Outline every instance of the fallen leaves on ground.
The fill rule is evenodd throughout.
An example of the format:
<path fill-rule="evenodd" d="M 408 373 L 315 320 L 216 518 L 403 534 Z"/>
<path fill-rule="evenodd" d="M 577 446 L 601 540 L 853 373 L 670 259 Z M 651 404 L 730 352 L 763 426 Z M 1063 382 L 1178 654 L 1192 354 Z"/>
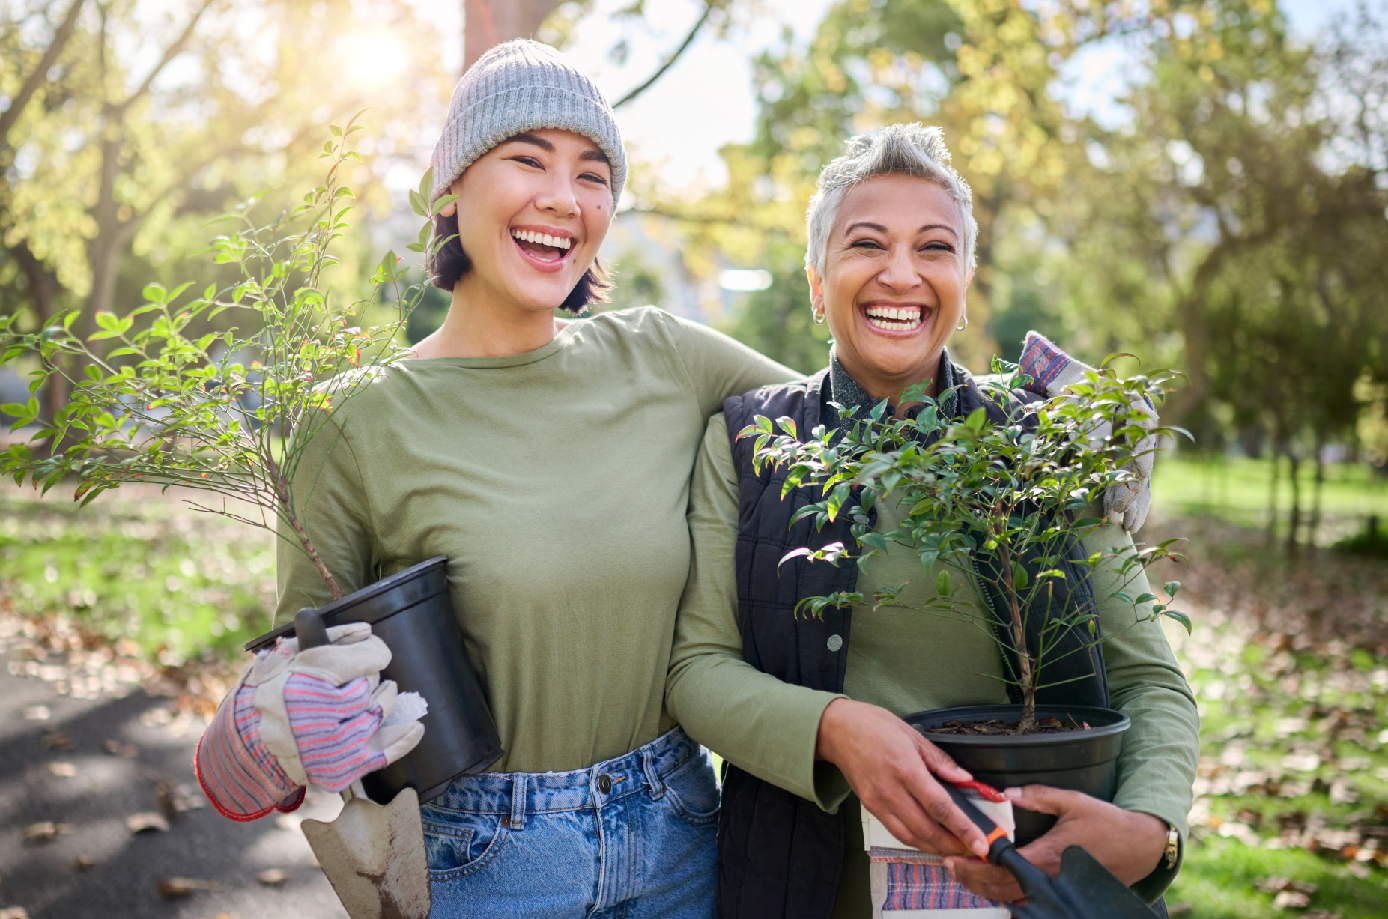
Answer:
<path fill-rule="evenodd" d="M 40 739 L 43 748 L 50 751 L 65 752 L 76 750 L 76 744 L 71 738 L 61 732 L 55 731 L 44 732 Z"/>
<path fill-rule="evenodd" d="M 216 890 L 220 885 L 215 882 L 184 878 L 161 879 L 158 883 L 158 890 L 163 899 L 177 899 L 191 897 L 197 890 Z"/>
<path fill-rule="evenodd" d="M 264 886 L 273 887 L 281 886 L 287 882 L 288 876 L 283 870 L 277 869 L 268 869 L 257 873 L 257 881 Z"/>
<path fill-rule="evenodd" d="M 73 866 L 74 870 L 81 872 L 88 872 L 94 869 L 95 865 L 95 860 L 87 856 L 79 855 L 74 860 Z"/>
<path fill-rule="evenodd" d="M 1179 654 L 1199 704 L 1202 723 L 1202 749 L 1190 822 L 1194 840 L 1212 834 L 1264 849 L 1300 849 L 1342 865 L 1354 876 L 1388 875 L 1388 703 L 1388 565 L 1325 551 L 1295 563 L 1263 548 L 1259 534 L 1203 519 L 1198 529 L 1183 520 L 1166 532 L 1143 533 L 1143 542 L 1153 542 L 1182 531 L 1200 533 L 1187 553 L 1190 563 L 1152 571 L 1152 581 L 1182 580 L 1179 604 L 1195 622 L 1195 634 L 1179 643 Z M 1285 879 L 1269 879 L 1258 887 L 1274 897 L 1276 908 L 1302 910 L 1310 905 L 1314 887 Z"/>
<path fill-rule="evenodd" d="M 29 825 L 24 832 L 25 841 L 31 843 L 44 843 L 52 841 L 59 835 L 69 834 L 74 831 L 70 824 L 42 821 Z"/>
<path fill-rule="evenodd" d="M 132 834 L 136 834 L 152 832 L 167 832 L 170 828 L 169 822 L 162 814 L 155 812 L 145 812 L 131 815 L 126 818 L 126 825 Z"/>
<path fill-rule="evenodd" d="M 107 739 L 103 744 L 103 748 L 108 754 L 124 758 L 136 758 L 139 754 L 139 747 L 133 744 L 124 743 L 114 739 Z"/>

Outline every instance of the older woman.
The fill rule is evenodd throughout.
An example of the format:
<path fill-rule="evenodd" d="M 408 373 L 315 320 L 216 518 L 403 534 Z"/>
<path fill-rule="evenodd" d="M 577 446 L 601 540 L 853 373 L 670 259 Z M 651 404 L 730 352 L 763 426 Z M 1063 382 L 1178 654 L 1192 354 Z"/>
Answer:
<path fill-rule="evenodd" d="M 899 546 L 867 563 L 856 581 L 862 595 L 910 581 L 897 606 L 863 607 L 815 619 L 793 614 L 799 599 L 831 592 L 803 559 L 779 564 L 810 524 L 787 530 L 781 490 L 770 469 L 753 470 L 751 443 L 735 436 L 756 415 L 796 417 L 799 432 L 840 422 L 830 403 L 861 409 L 888 398 L 900 414 L 903 388 L 931 380 L 931 394 L 950 392 L 941 408 L 958 418 L 979 403 L 979 391 L 966 371 L 951 361 L 945 345 L 967 323 L 966 292 L 973 274 L 975 229 L 969 187 L 954 169 L 938 129 L 903 124 L 849 142 L 845 154 L 825 168 L 809 210 L 807 266 L 816 321 L 827 321 L 834 339 L 828 368 L 804 382 L 768 387 L 729 399 L 709 424 L 694 474 L 689 519 L 695 558 L 680 610 L 665 705 L 690 735 L 728 760 L 719 835 L 718 910 L 723 917 L 865 917 L 873 914 L 858 808 L 864 805 L 898 838 L 939 856 L 964 886 L 995 901 L 1021 897 L 1009 875 L 976 859 L 982 837 L 952 805 L 935 779 L 960 780 L 965 773 L 900 719 L 907 712 L 1007 700 L 1000 652 L 988 633 L 969 624 L 912 611 L 932 595 L 936 571 L 922 578 L 917 557 Z M 1033 862 L 1055 873 L 1064 848 L 1081 844 L 1123 880 L 1153 897 L 1173 878 L 1180 851 L 1168 859 L 1169 844 L 1184 839 L 1197 758 L 1197 716 L 1190 690 L 1158 625 L 1144 621 L 1135 627 L 1130 605 L 1099 603 L 1110 703 L 1130 717 L 1113 804 L 1037 785 L 1009 793 L 1015 804 L 1060 816 L 1054 829 L 1021 851 Z M 1131 544 L 1124 528 L 1112 522 L 1085 541 L 1090 551 Z M 877 532 L 893 531 L 903 510 L 889 495 L 878 500 Z M 1096 583 L 1096 597 L 1115 593 Z"/>

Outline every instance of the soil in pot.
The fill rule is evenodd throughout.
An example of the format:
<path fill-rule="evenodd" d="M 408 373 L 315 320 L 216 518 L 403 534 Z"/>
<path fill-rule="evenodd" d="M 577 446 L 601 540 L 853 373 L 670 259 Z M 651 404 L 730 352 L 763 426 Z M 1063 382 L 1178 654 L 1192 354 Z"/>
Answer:
<path fill-rule="evenodd" d="M 992 736 L 1017 734 L 1021 721 L 994 719 L 986 721 L 965 721 L 955 720 L 949 721 L 932 729 L 932 733 L 956 735 L 981 735 Z M 1047 734 L 1089 729 L 1087 724 L 1071 721 L 1067 722 L 1057 717 L 1036 719 L 1033 729 L 1030 733 Z"/>
<path fill-rule="evenodd" d="M 468 656 L 448 592 L 445 557 L 437 557 L 385 578 L 318 610 L 327 626 L 366 621 L 392 651 L 392 661 L 381 675 L 396 682 L 401 692 L 418 692 L 428 702 L 429 712 L 420 719 L 426 731 L 418 746 L 399 761 L 362 778 L 367 795 L 378 803 L 387 803 L 406 786 L 416 789 L 421 804 L 440 794 L 459 776 L 482 772 L 502 756 L 502 747 L 481 682 Z M 294 632 L 292 622 L 247 643 L 252 652 L 271 645 L 280 636 Z"/>
<path fill-rule="evenodd" d="M 1020 705 L 984 705 L 920 712 L 904 719 L 980 781 L 999 789 L 1037 783 L 1084 793 L 1111 802 L 1116 786 L 1116 767 L 1123 734 L 1131 723 L 1124 714 L 1107 709 L 1081 706 L 1037 706 L 1037 721 L 1055 719 L 1063 729 L 1018 735 L 1014 732 L 1021 713 Z M 1044 834 L 1055 822 L 1056 817 L 1016 808 L 1017 843 L 1022 846 Z M 1009 722 L 1014 733 L 1003 733 Z"/>

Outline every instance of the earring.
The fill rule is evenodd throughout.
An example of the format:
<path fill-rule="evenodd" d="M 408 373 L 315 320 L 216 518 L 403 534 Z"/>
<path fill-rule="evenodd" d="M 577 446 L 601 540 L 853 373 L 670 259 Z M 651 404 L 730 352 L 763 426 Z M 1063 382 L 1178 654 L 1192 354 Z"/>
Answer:
<path fill-rule="evenodd" d="M 961 331 L 965 330 L 968 326 L 969 322 L 967 315 L 964 315 L 961 319 L 959 324 L 955 327 L 957 331 Z"/>
<path fill-rule="evenodd" d="M 823 324 L 825 321 L 825 315 L 821 312 L 814 312 L 812 313 L 815 324 Z"/>

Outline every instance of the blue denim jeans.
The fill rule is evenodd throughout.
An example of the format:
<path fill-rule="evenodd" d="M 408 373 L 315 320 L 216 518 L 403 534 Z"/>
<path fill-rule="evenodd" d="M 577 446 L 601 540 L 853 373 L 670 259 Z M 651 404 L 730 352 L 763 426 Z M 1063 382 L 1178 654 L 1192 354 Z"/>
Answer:
<path fill-rule="evenodd" d="M 442 795 L 421 807 L 433 902 L 430 919 L 709 919 L 713 916 L 717 817 L 719 796 L 709 755 L 678 728 L 622 757 L 576 772 L 487 774 L 459 779 Z"/>

